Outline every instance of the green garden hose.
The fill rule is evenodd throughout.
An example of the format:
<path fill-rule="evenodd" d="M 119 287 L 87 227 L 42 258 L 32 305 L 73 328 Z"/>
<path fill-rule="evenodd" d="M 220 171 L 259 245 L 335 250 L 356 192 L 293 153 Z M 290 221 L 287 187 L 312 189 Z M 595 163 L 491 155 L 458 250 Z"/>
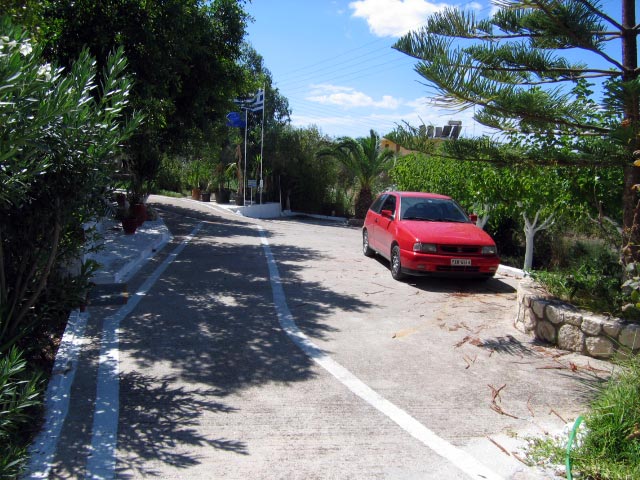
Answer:
<path fill-rule="evenodd" d="M 580 425 L 583 420 L 583 416 L 578 416 L 569 435 L 569 439 L 566 450 L 566 464 L 565 462 L 567 479 L 569 480 L 573 480 L 572 473 L 572 468 L 570 455 L 573 443 L 575 439 L 578 429 Z"/>

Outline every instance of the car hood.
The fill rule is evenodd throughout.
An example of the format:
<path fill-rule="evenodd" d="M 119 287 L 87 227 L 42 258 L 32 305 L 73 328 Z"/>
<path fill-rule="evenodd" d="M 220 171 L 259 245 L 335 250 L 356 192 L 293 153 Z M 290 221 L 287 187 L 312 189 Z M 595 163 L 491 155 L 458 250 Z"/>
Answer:
<path fill-rule="evenodd" d="M 483 230 L 471 223 L 436 222 L 407 220 L 402 222 L 404 227 L 409 234 L 413 236 L 419 241 L 425 243 L 452 244 L 460 244 L 486 246 L 495 244 L 492 238 Z"/>

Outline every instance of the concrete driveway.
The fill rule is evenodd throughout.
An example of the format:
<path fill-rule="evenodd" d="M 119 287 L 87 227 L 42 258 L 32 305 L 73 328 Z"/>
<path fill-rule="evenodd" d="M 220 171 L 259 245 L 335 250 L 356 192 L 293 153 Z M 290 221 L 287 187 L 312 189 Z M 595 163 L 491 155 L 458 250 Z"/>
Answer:
<path fill-rule="evenodd" d="M 429 279 L 394 282 L 385 261 L 366 258 L 361 254 L 361 234 L 358 228 L 301 219 L 256 221 L 229 214 L 214 205 L 162 197 L 152 197 L 175 239 L 129 282 L 129 292 L 141 292 L 126 312 L 114 307 L 94 307 L 63 432 L 47 475 L 51 478 L 94 478 L 365 479 L 550 478 L 547 474 L 525 466 L 517 457 L 525 436 L 558 430 L 582 411 L 608 364 L 537 345 L 514 329 L 516 279 L 500 276 L 486 282 Z"/>

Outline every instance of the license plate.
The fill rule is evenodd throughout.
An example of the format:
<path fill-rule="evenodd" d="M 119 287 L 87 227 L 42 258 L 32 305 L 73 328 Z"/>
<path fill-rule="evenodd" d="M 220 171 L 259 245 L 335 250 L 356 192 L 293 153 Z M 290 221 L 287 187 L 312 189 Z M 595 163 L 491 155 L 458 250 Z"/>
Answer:
<path fill-rule="evenodd" d="M 451 265 L 454 266 L 471 266 L 472 262 L 471 263 L 471 259 L 451 259 Z"/>

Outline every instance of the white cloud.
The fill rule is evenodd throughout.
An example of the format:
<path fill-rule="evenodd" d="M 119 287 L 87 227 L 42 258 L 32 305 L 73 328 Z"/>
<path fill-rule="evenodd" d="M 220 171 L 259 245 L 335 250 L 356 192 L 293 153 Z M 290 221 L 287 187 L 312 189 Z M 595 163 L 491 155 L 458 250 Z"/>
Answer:
<path fill-rule="evenodd" d="M 422 124 L 438 126 L 445 126 L 449 120 L 457 120 L 462 121 L 462 135 L 467 137 L 493 134 L 491 130 L 473 121 L 473 108 L 460 112 L 447 110 L 435 105 L 432 99 L 428 97 L 420 97 L 409 101 L 404 102 L 398 101 L 397 109 L 383 113 L 371 111 L 361 114 L 354 113 L 342 114 L 345 108 L 335 104 L 327 104 L 322 107 L 325 113 L 315 109 L 308 110 L 302 109 L 302 113 L 296 113 L 295 107 L 292 117 L 292 125 L 299 127 L 305 127 L 311 125 L 317 125 L 322 132 L 334 137 L 349 136 L 354 138 L 368 135 L 369 130 L 372 129 L 383 135 L 391 131 L 398 125 L 406 121 L 413 126 L 418 126 Z M 325 85 L 320 87 L 333 91 L 338 95 L 353 90 L 348 87 Z M 341 109 L 332 111 L 337 106 Z"/>
<path fill-rule="evenodd" d="M 326 84 L 320 85 L 312 85 L 312 90 L 309 96 L 306 97 L 307 100 L 325 105 L 333 105 L 345 108 L 361 108 L 366 107 L 388 109 L 397 109 L 401 102 L 397 99 L 389 95 L 383 95 L 380 100 L 375 100 L 370 96 L 351 87 L 338 86 Z"/>
<path fill-rule="evenodd" d="M 423 0 L 359 0 L 351 2 L 349 6 L 353 11 L 352 17 L 362 18 L 366 20 L 372 33 L 380 37 L 398 37 L 413 29 L 420 27 L 430 15 L 444 9 L 449 5 L 445 3 L 436 3 Z"/>

